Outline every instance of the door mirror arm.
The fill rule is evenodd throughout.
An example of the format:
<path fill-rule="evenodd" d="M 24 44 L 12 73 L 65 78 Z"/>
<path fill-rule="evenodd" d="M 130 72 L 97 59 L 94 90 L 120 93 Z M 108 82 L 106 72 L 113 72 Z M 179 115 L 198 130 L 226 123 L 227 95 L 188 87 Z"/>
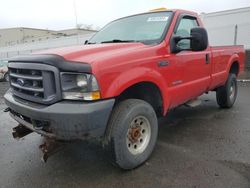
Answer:
<path fill-rule="evenodd" d="M 183 49 L 178 46 L 177 47 L 178 42 L 180 42 L 182 40 L 192 40 L 193 37 L 192 36 L 188 37 L 174 36 L 171 38 L 170 47 L 171 45 L 171 52 L 174 53 L 178 53 L 184 50 L 192 50 L 190 49 Z"/>

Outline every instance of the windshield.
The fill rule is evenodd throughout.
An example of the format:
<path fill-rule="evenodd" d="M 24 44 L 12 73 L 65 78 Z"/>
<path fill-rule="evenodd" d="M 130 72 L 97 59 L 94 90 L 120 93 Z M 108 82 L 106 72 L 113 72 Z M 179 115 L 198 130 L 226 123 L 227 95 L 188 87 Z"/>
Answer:
<path fill-rule="evenodd" d="M 166 30 L 168 25 L 169 25 L 170 19 L 172 12 L 156 12 L 154 13 L 149 13 L 138 15 L 122 18 L 114 21 L 108 24 L 88 41 L 88 44 L 104 43 L 121 42 L 142 42 L 151 44 L 152 43 L 161 42 Z"/>

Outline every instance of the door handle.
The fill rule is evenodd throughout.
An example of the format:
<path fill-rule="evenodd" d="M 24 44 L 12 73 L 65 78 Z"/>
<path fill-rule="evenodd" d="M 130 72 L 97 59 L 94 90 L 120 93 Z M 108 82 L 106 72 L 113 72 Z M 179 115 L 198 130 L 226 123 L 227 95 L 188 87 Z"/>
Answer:
<path fill-rule="evenodd" d="M 205 54 L 207 55 L 205 56 L 206 62 L 204 63 L 209 64 L 210 63 L 210 59 L 209 54 Z"/>

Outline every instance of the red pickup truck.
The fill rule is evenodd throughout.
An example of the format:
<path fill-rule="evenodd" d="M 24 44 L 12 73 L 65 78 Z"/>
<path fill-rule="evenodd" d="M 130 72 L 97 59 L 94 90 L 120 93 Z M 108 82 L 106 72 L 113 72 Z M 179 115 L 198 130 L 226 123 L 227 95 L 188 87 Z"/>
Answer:
<path fill-rule="evenodd" d="M 18 127 L 14 128 L 16 135 L 23 136 L 30 132 L 36 132 L 46 137 L 58 140 L 95 139 L 100 141 L 112 154 L 114 162 L 123 169 L 132 169 L 146 161 L 154 149 L 158 133 L 158 118 L 166 115 L 169 110 L 194 100 L 201 95 L 210 91 L 215 91 L 218 105 L 222 108 L 229 108 L 233 106 L 237 96 L 237 77 L 243 68 L 245 56 L 243 46 L 212 47 L 208 45 L 208 36 L 197 14 L 193 12 L 181 10 L 169 10 L 144 13 L 119 19 L 108 24 L 83 45 L 49 50 L 23 57 L 12 58 L 9 62 L 10 89 L 5 95 L 5 100 L 11 116 L 19 123 Z"/>

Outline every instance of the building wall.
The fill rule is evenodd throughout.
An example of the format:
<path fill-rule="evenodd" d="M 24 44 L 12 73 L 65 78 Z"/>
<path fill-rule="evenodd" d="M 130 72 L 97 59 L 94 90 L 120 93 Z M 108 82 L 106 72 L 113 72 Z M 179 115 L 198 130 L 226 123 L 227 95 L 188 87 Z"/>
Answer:
<path fill-rule="evenodd" d="M 204 13 L 200 15 L 206 28 L 208 32 L 210 45 L 218 46 L 231 45 L 244 45 L 244 46 L 246 50 L 246 67 L 250 69 L 250 7 L 245 7 L 247 8 L 243 8 L 231 10 L 212 13 Z"/>
<path fill-rule="evenodd" d="M 231 10 L 212 13 L 207 13 L 209 14 L 204 13 L 200 15 L 203 21 L 206 28 L 207 28 L 210 42 L 211 45 L 233 45 L 235 44 L 240 45 L 244 45 L 246 49 L 250 49 L 250 7 L 246 7 L 248 8 L 243 8 Z"/>
<path fill-rule="evenodd" d="M 78 35 L 89 34 L 97 31 L 81 29 L 72 29 L 57 31 L 28 28 L 24 28 L 19 28 L 0 29 L 0 47 L 11 46 L 20 44 L 31 43 L 42 41 L 46 40 L 59 38 L 61 37 Z"/>
<path fill-rule="evenodd" d="M 1 29 L 0 32 L 0 46 L 9 46 L 24 43 L 30 42 L 31 41 L 35 39 L 33 38 L 37 38 L 41 36 L 50 35 L 50 31 L 44 30 L 33 29 L 19 28 L 10 28 L 8 29 Z"/>
<path fill-rule="evenodd" d="M 68 29 L 66 30 L 62 30 L 57 32 L 63 33 L 63 34 L 68 36 L 77 35 L 83 35 L 97 32 L 94 30 L 80 29 Z"/>
<path fill-rule="evenodd" d="M 0 60 L 2 59 L 6 59 L 10 58 L 14 56 L 23 55 L 29 54 L 36 51 L 44 50 L 52 48 L 62 47 L 76 45 L 84 45 L 85 40 L 87 40 L 95 33 L 91 33 L 89 34 L 80 35 L 66 36 L 62 37 L 53 39 L 50 39 L 42 41 L 37 41 L 30 43 L 19 44 L 17 45 L 12 46 L 0 47 Z"/>

